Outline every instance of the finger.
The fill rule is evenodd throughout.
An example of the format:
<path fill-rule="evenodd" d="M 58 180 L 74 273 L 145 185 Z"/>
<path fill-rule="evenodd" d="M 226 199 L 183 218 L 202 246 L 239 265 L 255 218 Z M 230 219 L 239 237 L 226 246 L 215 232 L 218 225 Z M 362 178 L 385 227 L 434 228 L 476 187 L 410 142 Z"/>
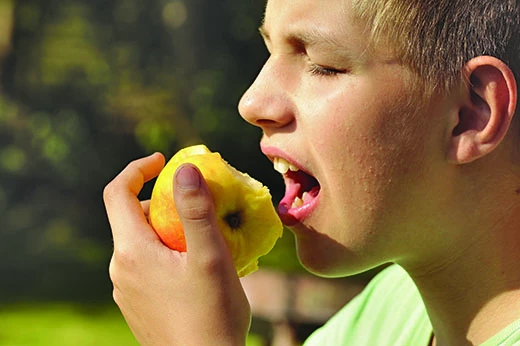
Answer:
<path fill-rule="evenodd" d="M 148 225 L 142 206 L 137 197 L 145 182 L 149 181 L 158 175 L 164 166 L 165 160 L 163 155 L 156 153 L 147 157 L 136 160 L 128 164 L 126 168 L 107 185 L 104 191 L 104 200 L 107 213 L 111 227 L 115 244 L 123 242 L 127 239 L 131 241 L 136 237 L 142 237 L 145 232 L 137 231 L 141 228 L 136 226 Z"/>
<path fill-rule="evenodd" d="M 225 245 L 223 238 L 219 230 L 216 217 L 212 198 L 209 190 L 199 170 L 194 165 L 186 164 L 180 167 L 176 172 L 174 180 L 174 195 L 176 208 L 184 229 L 186 240 L 188 254 L 188 258 L 203 258 L 200 256 L 205 256 L 205 258 L 217 258 L 222 255 L 223 249 Z"/>
<path fill-rule="evenodd" d="M 148 218 L 149 214 L 150 204 L 150 200 L 140 201 L 142 209 L 146 217 Z"/>

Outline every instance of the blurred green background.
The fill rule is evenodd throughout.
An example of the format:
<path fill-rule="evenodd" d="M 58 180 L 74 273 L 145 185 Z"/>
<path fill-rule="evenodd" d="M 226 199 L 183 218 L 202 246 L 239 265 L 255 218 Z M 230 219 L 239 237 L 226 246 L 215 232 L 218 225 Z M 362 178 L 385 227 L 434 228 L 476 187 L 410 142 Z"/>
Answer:
<path fill-rule="evenodd" d="M 131 345 L 135 342 L 113 302 L 107 267 L 112 249 L 111 235 L 102 201 L 102 189 L 130 160 L 161 150 L 168 158 L 182 146 L 201 142 L 218 151 L 234 166 L 249 173 L 270 187 L 276 203 L 283 191 L 282 180 L 259 150 L 260 131 L 241 119 L 237 111 L 238 100 L 260 69 L 267 55 L 256 29 L 261 21 L 264 4 L 263 0 L 111 0 L 0 0 L 0 281 L 0 345 Z M 261 264 L 265 267 L 292 273 L 303 271 L 295 258 L 292 235 L 286 233 L 270 255 L 263 258 Z M 152 185 L 148 184 L 141 197 L 148 198 Z"/>

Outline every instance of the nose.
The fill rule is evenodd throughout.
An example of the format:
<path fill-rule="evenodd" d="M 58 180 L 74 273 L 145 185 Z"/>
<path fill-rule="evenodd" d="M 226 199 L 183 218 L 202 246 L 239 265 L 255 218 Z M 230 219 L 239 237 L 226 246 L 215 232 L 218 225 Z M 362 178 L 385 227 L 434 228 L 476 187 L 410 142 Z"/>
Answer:
<path fill-rule="evenodd" d="M 265 130 L 284 127 L 294 121 L 294 110 L 293 103 L 290 96 L 291 82 L 290 69 L 283 66 L 281 61 L 271 56 L 267 61 L 251 86 L 244 94 L 241 99 L 238 106 L 239 112 L 244 119 L 250 123 Z"/>

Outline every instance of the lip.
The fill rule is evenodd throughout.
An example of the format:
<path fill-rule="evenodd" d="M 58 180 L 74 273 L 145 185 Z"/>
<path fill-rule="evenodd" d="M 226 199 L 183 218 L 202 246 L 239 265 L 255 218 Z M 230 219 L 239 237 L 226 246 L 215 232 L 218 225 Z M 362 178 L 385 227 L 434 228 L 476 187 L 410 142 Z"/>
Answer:
<path fill-rule="evenodd" d="M 286 188 L 285 193 L 277 208 L 279 217 L 284 224 L 289 227 L 301 223 L 311 215 L 318 206 L 321 194 L 319 189 L 313 192 L 313 196 L 312 200 L 299 207 L 292 207 L 292 203 L 298 194 L 300 184 L 291 177 L 291 172 L 286 173 L 288 174 L 283 175 Z M 261 151 L 272 161 L 277 157 L 281 158 L 294 165 L 302 172 L 316 180 L 311 173 L 284 151 L 276 147 L 261 145 Z"/>
<path fill-rule="evenodd" d="M 264 155 L 272 162 L 273 162 L 274 158 L 281 158 L 294 165 L 300 170 L 310 175 L 311 175 L 302 165 L 292 158 L 292 157 L 282 150 L 278 148 L 274 147 L 261 145 L 261 150 Z"/>

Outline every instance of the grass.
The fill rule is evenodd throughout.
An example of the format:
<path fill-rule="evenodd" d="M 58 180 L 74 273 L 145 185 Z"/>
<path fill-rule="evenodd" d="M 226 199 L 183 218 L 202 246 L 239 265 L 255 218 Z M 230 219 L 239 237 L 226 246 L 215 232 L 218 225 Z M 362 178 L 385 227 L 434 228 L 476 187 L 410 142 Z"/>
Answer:
<path fill-rule="evenodd" d="M 89 306 L 70 304 L 50 303 L 46 304 L 38 303 L 0 307 L 0 345 L 5 346 L 93 346 L 138 346 L 137 342 L 130 331 L 118 309 L 114 306 Z M 247 346 L 262 346 L 261 339 L 257 336 L 252 335 L 248 340 Z"/>
<path fill-rule="evenodd" d="M 80 346 L 95 345 L 103 346 L 114 345 L 138 345 L 130 331 L 116 307 L 89 307 L 81 305 L 65 304 L 31 304 L 10 306 L 0 310 L 0 344 L 7 346 L 46 346 L 53 345 L 57 346 L 74 345 Z"/>

